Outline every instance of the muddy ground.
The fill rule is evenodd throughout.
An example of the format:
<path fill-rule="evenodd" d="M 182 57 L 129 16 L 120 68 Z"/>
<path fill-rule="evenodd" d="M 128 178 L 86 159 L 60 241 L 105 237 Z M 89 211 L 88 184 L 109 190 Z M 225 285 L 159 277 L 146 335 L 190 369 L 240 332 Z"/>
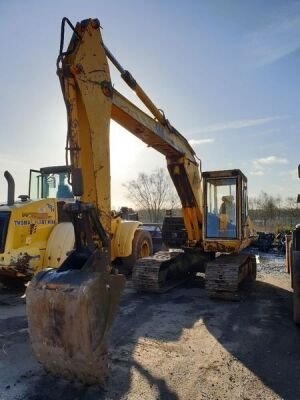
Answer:
<path fill-rule="evenodd" d="M 292 294 L 289 288 L 289 278 L 284 271 L 284 258 L 274 255 L 263 255 L 256 284 L 243 288 L 241 302 L 225 302 L 208 299 L 205 293 L 203 277 L 161 295 L 139 295 L 129 288 L 125 290 L 117 320 L 114 324 L 110 349 L 110 378 L 104 390 L 62 380 L 45 374 L 33 357 L 29 342 L 25 312 L 25 300 L 21 297 L 22 291 L 9 292 L 3 289 L 0 293 L 0 400 L 38 400 L 61 399 L 67 400 L 138 399 L 206 399 L 300 399 L 300 330 L 292 323 Z"/>

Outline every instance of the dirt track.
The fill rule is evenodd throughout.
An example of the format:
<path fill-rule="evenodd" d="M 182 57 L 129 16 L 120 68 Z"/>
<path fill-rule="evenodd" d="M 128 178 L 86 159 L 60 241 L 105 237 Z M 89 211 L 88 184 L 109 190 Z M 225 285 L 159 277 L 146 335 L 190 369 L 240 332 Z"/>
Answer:
<path fill-rule="evenodd" d="M 272 270 L 272 265 L 261 269 L 255 286 L 244 288 L 241 302 L 226 302 L 210 300 L 205 295 L 203 279 L 193 282 L 162 295 L 138 295 L 131 289 L 126 289 L 112 335 L 110 378 L 105 390 L 64 381 L 44 374 L 32 355 L 28 338 L 24 299 L 20 299 L 20 292 L 9 295 L 3 290 L 0 295 L 0 400 L 35 400 L 62 399 L 66 400 L 117 399 L 252 399 L 300 399 L 300 330 L 292 323 L 292 298 L 289 289 L 289 278 L 283 271 L 283 260 L 277 259 L 276 268 Z"/>

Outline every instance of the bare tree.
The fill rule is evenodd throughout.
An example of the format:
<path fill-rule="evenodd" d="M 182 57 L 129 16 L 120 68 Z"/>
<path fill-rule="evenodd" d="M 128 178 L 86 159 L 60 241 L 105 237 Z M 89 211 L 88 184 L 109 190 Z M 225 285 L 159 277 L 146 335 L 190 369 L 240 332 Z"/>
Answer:
<path fill-rule="evenodd" d="M 275 206 L 276 204 L 277 216 L 277 220 L 280 221 L 282 219 L 283 215 L 282 211 L 283 207 L 283 200 L 281 196 L 279 195 L 278 195 L 274 198 Z"/>
<path fill-rule="evenodd" d="M 176 193 L 170 178 L 163 169 L 156 169 L 151 174 L 139 173 L 137 179 L 129 181 L 123 185 L 127 190 L 127 198 L 132 201 L 137 208 L 146 210 L 150 221 L 154 222 L 158 222 L 160 218 L 162 209 L 173 208 L 179 203 L 177 195 L 176 199 Z"/>
<path fill-rule="evenodd" d="M 268 223 L 272 222 L 272 225 L 279 213 L 278 208 L 278 204 L 280 204 L 281 200 L 270 195 L 263 191 L 262 190 L 258 197 L 254 197 L 249 200 L 249 208 L 251 211 L 251 215 L 253 219 L 257 219 L 263 221 L 263 226 L 265 230 Z"/>
<path fill-rule="evenodd" d="M 297 223 L 297 216 L 299 219 L 299 211 L 298 204 L 295 198 L 293 197 L 287 197 L 285 201 L 285 207 L 287 214 L 288 220 L 289 218 L 289 223 L 291 227 L 295 224 Z"/>
<path fill-rule="evenodd" d="M 266 230 L 267 221 L 274 221 L 276 217 L 277 213 L 277 208 L 275 200 L 273 196 L 269 195 L 265 192 L 261 191 L 259 198 L 259 203 L 260 207 L 263 212 L 264 226 Z"/>
<path fill-rule="evenodd" d="M 257 201 L 258 203 L 258 201 L 256 197 L 249 197 L 249 201 L 248 199 L 249 205 L 249 209 L 252 210 L 257 210 L 258 208 Z"/>
<path fill-rule="evenodd" d="M 294 197 L 288 197 L 284 199 L 278 195 L 275 197 L 262 191 L 258 197 L 249 198 L 249 204 L 250 216 L 255 223 L 268 229 L 279 230 L 291 229 L 294 225 L 300 221 L 300 209 Z"/>

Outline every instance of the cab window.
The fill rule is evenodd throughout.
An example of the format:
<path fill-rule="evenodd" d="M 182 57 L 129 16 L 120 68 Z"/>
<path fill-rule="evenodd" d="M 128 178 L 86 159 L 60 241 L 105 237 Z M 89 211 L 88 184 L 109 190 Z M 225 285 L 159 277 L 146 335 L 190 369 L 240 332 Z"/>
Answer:
<path fill-rule="evenodd" d="M 207 180 L 207 184 L 206 203 L 207 207 L 206 212 L 206 238 L 237 238 L 237 226 L 236 217 L 237 213 L 236 209 L 237 199 L 237 182 L 236 178 L 215 178 Z"/>
<path fill-rule="evenodd" d="M 31 170 L 30 175 L 30 182 L 29 195 L 31 199 L 50 198 L 59 198 L 57 199 L 73 198 L 72 188 L 68 181 L 66 172 L 56 173 L 43 174 L 38 171 Z"/>

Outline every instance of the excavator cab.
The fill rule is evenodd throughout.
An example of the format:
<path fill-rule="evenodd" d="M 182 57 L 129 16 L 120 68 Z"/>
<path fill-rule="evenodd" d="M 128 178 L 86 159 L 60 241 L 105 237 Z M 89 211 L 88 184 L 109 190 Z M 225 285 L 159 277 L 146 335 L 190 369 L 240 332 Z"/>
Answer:
<path fill-rule="evenodd" d="M 203 232 L 204 240 L 204 248 L 206 251 L 221 252 L 238 252 L 249 244 L 249 228 L 248 209 L 247 186 L 247 178 L 239 169 L 234 170 L 230 170 L 206 172 L 203 173 L 204 199 L 204 228 Z"/>

